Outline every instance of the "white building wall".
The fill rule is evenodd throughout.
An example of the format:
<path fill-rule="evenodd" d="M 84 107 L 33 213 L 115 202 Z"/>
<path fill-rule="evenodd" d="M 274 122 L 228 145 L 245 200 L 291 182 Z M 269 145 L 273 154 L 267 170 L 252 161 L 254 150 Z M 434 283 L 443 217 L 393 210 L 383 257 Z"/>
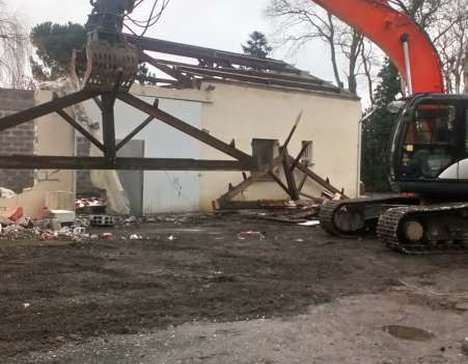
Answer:
<path fill-rule="evenodd" d="M 161 109 L 196 127 L 204 130 L 228 143 L 235 138 L 236 147 L 248 153 L 252 153 L 251 143 L 253 138 L 279 139 L 283 143 L 299 113 L 303 112 L 302 120 L 288 149 L 293 156 L 300 152 L 302 141 L 313 141 L 313 170 L 322 177 L 329 177 L 332 184 L 339 188 L 344 188 L 347 196 L 356 197 L 358 174 L 358 125 L 361 114 L 361 105 L 358 99 L 280 88 L 276 89 L 242 84 L 216 83 L 203 84 L 201 90 L 168 90 L 155 87 L 135 87 L 131 92 L 150 103 L 158 96 Z M 144 213 L 149 214 L 164 212 L 178 212 L 200 210 L 210 210 L 214 201 L 227 191 L 229 183 L 236 184 L 242 181 L 241 172 L 145 172 L 144 183 Z M 153 122 L 135 138 L 145 141 L 145 158 L 233 159 L 160 122 Z M 122 139 L 144 119 L 146 115 L 118 101 L 116 107 L 116 137 Z M 266 199 L 286 199 L 287 195 L 276 183 L 262 182 L 252 186 L 238 198 L 247 200 Z M 321 191 L 314 183 L 308 183 L 303 191 L 317 196 Z M 90 102 L 87 109 L 97 118 L 99 109 Z"/>
<path fill-rule="evenodd" d="M 302 120 L 289 147 L 290 154 L 295 155 L 300 151 L 302 141 L 313 140 L 313 171 L 325 178 L 329 177 L 332 184 L 339 188 L 344 188 L 347 195 L 353 197 L 357 195 L 358 165 L 358 133 L 361 107 L 359 99 L 323 95 L 323 94 L 236 84 L 215 83 L 211 96 L 212 103 L 203 104 L 202 127 L 228 143 L 235 137 L 237 147 L 250 154 L 252 138 L 280 139 L 281 144 L 286 139 L 299 113 L 303 112 Z M 201 179 L 201 209 L 211 209 L 211 202 L 227 192 L 228 183 L 236 184 L 242 181 L 241 173 L 236 172 L 222 173 L 203 172 Z M 248 200 L 265 199 L 283 199 L 288 197 L 281 188 L 273 183 L 260 183 L 248 188 L 243 197 Z M 208 147 L 203 146 L 202 159 L 225 159 L 224 155 Z M 319 193 L 318 187 L 309 183 L 303 192 Z"/>
<path fill-rule="evenodd" d="M 195 211 L 199 209 L 199 195 L 200 189 L 198 172 L 184 172 L 144 171 L 143 200 L 143 213 L 148 214 L 167 212 L 180 212 Z M 197 141 L 159 121 L 153 121 L 134 138 L 145 142 L 145 158 L 200 158 L 200 146 Z M 195 127 L 201 128 L 201 103 L 192 101 L 169 99 L 160 99 L 159 108 L 181 119 Z M 146 119 L 147 115 L 118 100 L 115 105 L 116 139 L 123 139 L 140 123 Z M 133 92 L 143 100 L 152 104 L 154 100 L 153 94 L 150 87 L 144 88 L 139 87 Z M 92 103 L 87 103 L 87 111 L 94 119 L 99 120 L 99 109 Z"/>

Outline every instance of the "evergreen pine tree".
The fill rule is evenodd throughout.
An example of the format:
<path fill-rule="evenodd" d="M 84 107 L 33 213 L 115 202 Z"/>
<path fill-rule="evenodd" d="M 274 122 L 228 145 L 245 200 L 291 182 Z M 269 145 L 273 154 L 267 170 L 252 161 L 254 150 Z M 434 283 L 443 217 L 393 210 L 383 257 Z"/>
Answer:
<path fill-rule="evenodd" d="M 266 36 L 262 33 L 258 31 L 254 31 L 254 32 L 250 34 L 250 39 L 248 40 L 246 45 L 242 45 L 243 50 L 245 54 L 248 54 L 260 58 L 265 58 L 272 52 L 272 47 L 268 43 Z"/>
<path fill-rule="evenodd" d="M 390 113 L 387 108 L 390 103 L 395 100 L 396 95 L 401 92 L 401 85 L 399 73 L 394 65 L 387 59 L 384 64 L 378 75 L 379 79 L 379 83 L 374 93 L 374 97 L 376 110 L 369 119 L 365 121 L 363 127 L 362 150 L 362 177 L 366 190 L 370 192 L 385 192 L 390 191 L 389 177 L 390 165 L 390 151 L 392 140 L 392 134 L 399 115 Z"/>

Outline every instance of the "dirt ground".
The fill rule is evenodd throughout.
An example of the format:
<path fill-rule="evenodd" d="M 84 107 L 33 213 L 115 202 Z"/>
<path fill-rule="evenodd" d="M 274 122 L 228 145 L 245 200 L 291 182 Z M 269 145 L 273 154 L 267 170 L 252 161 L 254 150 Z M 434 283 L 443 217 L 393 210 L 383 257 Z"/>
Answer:
<path fill-rule="evenodd" d="M 460 344 L 468 334 L 468 254 L 415 257 L 404 257 L 389 251 L 374 239 L 346 240 L 331 238 L 317 228 L 275 223 L 232 214 L 214 216 L 190 216 L 138 226 L 103 230 L 113 232 L 115 240 L 86 243 L 37 242 L 0 242 L 0 363 L 304 363 L 468 363 Z M 127 235 L 137 231 L 145 240 L 120 240 L 119 235 Z M 240 235 L 249 229 L 263 234 Z"/>

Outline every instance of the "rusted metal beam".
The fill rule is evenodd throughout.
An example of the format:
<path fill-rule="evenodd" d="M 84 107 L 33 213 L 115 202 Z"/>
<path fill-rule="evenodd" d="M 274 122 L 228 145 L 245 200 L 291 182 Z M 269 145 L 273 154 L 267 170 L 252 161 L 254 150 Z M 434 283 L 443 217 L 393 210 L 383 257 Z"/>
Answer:
<path fill-rule="evenodd" d="M 291 172 L 292 171 L 296 168 L 297 164 L 301 161 L 301 159 L 304 155 L 307 150 L 312 143 L 313 142 L 306 142 L 308 143 L 304 143 L 300 152 L 292 164 L 290 168 Z"/>
<path fill-rule="evenodd" d="M 148 116 L 143 122 L 124 138 L 121 142 L 117 144 L 116 149 L 117 152 L 127 144 L 148 125 L 156 119 L 152 116 Z"/>
<path fill-rule="evenodd" d="M 47 169 L 70 170 L 141 170 L 164 171 L 249 171 L 256 167 L 252 163 L 237 161 L 209 160 L 181 159 L 138 158 L 117 158 L 112 161 L 103 157 L 74 157 L 52 156 L 32 156 L 17 155 L 13 156 L 0 156 L 0 169 Z"/>
<path fill-rule="evenodd" d="M 275 70 L 281 72 L 289 72 L 300 73 L 301 71 L 282 61 L 266 58 L 268 59 L 259 58 L 249 55 L 231 52 L 196 46 L 173 42 L 152 38 L 135 36 L 130 34 L 124 34 L 129 42 L 137 45 L 140 49 L 157 52 L 192 58 L 212 61 L 216 63 L 228 63 L 260 69 Z"/>
<path fill-rule="evenodd" d="M 268 172 L 268 173 L 282 189 L 289 195 L 290 195 L 290 192 L 288 186 L 285 185 L 278 176 L 277 176 L 271 171 Z"/>
<path fill-rule="evenodd" d="M 294 88 L 298 88 L 315 91 L 328 92 L 339 94 L 342 90 L 332 85 L 328 85 L 304 78 L 301 80 L 291 80 L 282 78 L 280 75 L 270 75 L 266 73 L 262 75 L 254 75 L 246 73 L 237 72 L 233 72 L 228 68 L 215 69 L 192 66 L 178 66 L 174 68 L 178 70 L 178 71 L 193 75 L 212 78 L 217 77 L 234 80 L 257 83 L 267 85 L 274 85 Z"/>
<path fill-rule="evenodd" d="M 98 140 L 81 125 L 75 120 L 67 113 L 63 110 L 59 110 L 55 112 L 59 115 L 74 128 L 80 133 L 90 142 L 93 144 L 103 152 L 105 151 L 104 145 Z"/>
<path fill-rule="evenodd" d="M 164 59 L 156 58 L 152 58 L 160 64 L 177 67 L 183 70 L 190 72 L 193 71 L 201 71 L 212 72 L 211 75 L 216 76 L 222 76 L 224 71 L 233 76 L 237 75 L 242 76 L 250 76 L 255 77 L 277 79 L 284 81 L 288 81 L 314 84 L 314 85 L 327 87 L 336 91 L 336 87 L 326 81 L 320 79 L 311 75 L 303 75 L 284 73 L 277 73 L 241 68 L 208 68 L 202 65 L 195 65 Z"/>
<path fill-rule="evenodd" d="M 148 114 L 174 128 L 228 155 L 241 161 L 244 161 L 249 163 L 253 163 L 253 158 L 249 155 L 212 136 L 211 135 L 196 128 L 173 116 L 130 94 L 121 93 L 117 96 L 120 100 Z"/>
<path fill-rule="evenodd" d="M 286 151 L 288 147 L 290 142 L 296 131 L 298 126 L 301 121 L 303 113 L 303 111 L 301 111 L 298 115 L 293 126 L 284 143 L 282 147 L 281 148 L 281 155 L 288 154 L 283 151 Z"/>
<path fill-rule="evenodd" d="M 341 194 L 342 191 L 341 191 L 318 175 L 301 163 L 297 163 L 296 168 L 298 169 L 314 181 L 324 188 L 333 193 L 337 193 Z M 289 161 L 293 162 L 293 158 L 291 156 Z M 347 196 L 343 195 L 344 198 L 347 198 Z"/>
<path fill-rule="evenodd" d="M 179 82 L 188 87 L 192 86 L 192 82 L 191 78 L 184 75 L 180 72 L 166 65 L 159 62 L 152 57 L 142 52 L 141 54 L 140 52 L 140 61 L 142 62 L 146 62 L 157 68 L 168 75 L 174 78 Z"/>
<path fill-rule="evenodd" d="M 152 116 L 148 116 L 145 120 L 130 133 L 116 146 L 116 150 L 117 152 L 129 142 L 147 126 L 156 119 Z M 155 99 L 155 100 L 153 104 L 154 107 L 158 107 L 159 103 L 159 99 Z"/>
<path fill-rule="evenodd" d="M 115 98 L 112 93 L 103 93 L 102 96 L 102 102 L 103 106 L 102 115 L 103 141 L 104 139 L 105 154 L 106 158 L 110 159 L 114 159 L 116 156 L 116 146 L 115 125 L 114 108 Z"/>
<path fill-rule="evenodd" d="M 103 107 L 101 99 L 97 96 L 93 98 L 93 99 L 95 103 L 102 112 L 103 108 Z"/>
<path fill-rule="evenodd" d="M 52 100 L 52 101 L 44 103 L 34 107 L 15 114 L 10 115 L 0 119 L 0 131 L 2 131 L 22 124 L 46 115 L 82 102 L 97 95 L 96 91 L 83 90 L 78 92 Z"/>

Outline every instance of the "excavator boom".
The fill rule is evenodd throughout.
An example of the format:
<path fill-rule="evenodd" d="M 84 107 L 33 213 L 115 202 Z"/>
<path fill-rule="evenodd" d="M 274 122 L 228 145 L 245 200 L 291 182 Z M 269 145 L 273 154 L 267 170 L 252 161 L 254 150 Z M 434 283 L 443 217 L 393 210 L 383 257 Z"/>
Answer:
<path fill-rule="evenodd" d="M 311 0 L 349 25 L 358 30 L 382 49 L 393 62 L 400 72 L 412 94 L 427 93 L 443 93 L 445 89 L 441 69 L 441 64 L 439 56 L 427 34 L 409 16 L 394 9 L 384 0 Z M 405 57 L 405 47 L 407 52 Z"/>

